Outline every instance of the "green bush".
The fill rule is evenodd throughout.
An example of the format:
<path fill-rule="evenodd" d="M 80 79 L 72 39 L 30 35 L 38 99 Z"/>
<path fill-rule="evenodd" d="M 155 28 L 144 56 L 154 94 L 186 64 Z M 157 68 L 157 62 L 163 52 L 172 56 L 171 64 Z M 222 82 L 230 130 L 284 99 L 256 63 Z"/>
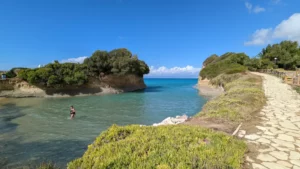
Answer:
<path fill-rule="evenodd" d="M 239 73 L 247 71 L 247 67 L 241 65 L 236 63 L 231 63 L 227 61 L 223 61 L 225 62 L 218 62 L 213 64 L 209 64 L 208 66 L 201 70 L 200 75 L 202 79 L 208 78 L 206 79 L 212 79 L 218 76 L 219 75 L 224 74 L 228 74 Z"/>
<path fill-rule="evenodd" d="M 218 58 L 215 54 L 206 59 L 203 65 L 205 65 L 205 69 L 204 67 L 200 72 L 200 75 L 202 79 L 212 79 L 222 74 L 230 74 L 246 72 L 248 67 L 244 66 L 244 65 L 249 62 L 249 58 L 246 54 L 242 53 L 232 53 L 228 52 L 219 57 Z"/>
<path fill-rule="evenodd" d="M 232 65 L 228 65 L 231 67 L 226 70 L 225 71 L 226 74 L 232 74 L 246 72 L 247 71 L 247 67 L 237 64 L 230 64 Z"/>
<path fill-rule="evenodd" d="M 212 55 L 206 59 L 203 63 L 203 66 L 207 66 L 208 65 L 218 58 L 218 55 L 214 54 Z"/>
<path fill-rule="evenodd" d="M 160 126 L 158 127 L 133 125 L 122 127 L 114 125 L 104 132 L 89 146 L 83 157 L 73 161 L 68 164 L 68 169 L 102 168 L 100 169 L 119 168 L 137 169 L 135 168 L 151 169 L 155 168 L 160 169 L 184 169 L 188 168 L 195 169 L 209 168 L 218 169 L 226 169 L 231 168 L 237 169 L 242 167 L 243 160 L 243 156 L 246 150 L 246 145 L 241 141 L 221 133 L 206 129 L 194 126 L 179 125 L 173 126 Z"/>

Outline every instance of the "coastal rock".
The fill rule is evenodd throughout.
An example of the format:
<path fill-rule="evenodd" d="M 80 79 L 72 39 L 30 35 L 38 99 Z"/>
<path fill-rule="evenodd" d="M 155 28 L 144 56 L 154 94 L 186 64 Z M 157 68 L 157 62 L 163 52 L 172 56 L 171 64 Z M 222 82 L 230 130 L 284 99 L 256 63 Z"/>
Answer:
<path fill-rule="evenodd" d="M 169 117 L 163 120 L 162 122 L 158 123 L 154 123 L 153 126 L 168 125 L 174 125 L 179 124 L 185 122 L 188 118 L 188 116 L 187 115 L 183 115 L 181 116 L 176 116 L 175 118 L 173 117 Z"/>
<path fill-rule="evenodd" d="M 112 94 L 116 94 L 124 92 L 129 92 L 143 89 L 147 88 L 144 82 L 143 77 L 138 76 L 129 74 L 130 75 L 108 75 L 104 77 L 100 80 L 97 78 L 89 78 L 88 83 L 78 87 L 76 86 L 66 86 L 59 88 L 49 88 L 36 86 L 32 85 L 27 82 L 17 78 L 10 79 L 4 80 L 0 80 L 0 97 L 13 97 L 17 98 L 30 97 L 61 97 L 78 96 L 95 95 Z"/>
<path fill-rule="evenodd" d="M 212 99 L 218 96 L 224 92 L 224 90 L 222 86 L 214 86 L 210 84 L 210 80 L 206 79 L 202 79 L 200 76 L 198 79 L 198 84 L 194 86 L 196 87 L 194 88 L 197 88 L 199 92 L 199 95 L 201 95 L 205 97 L 207 97 L 211 99 Z"/>

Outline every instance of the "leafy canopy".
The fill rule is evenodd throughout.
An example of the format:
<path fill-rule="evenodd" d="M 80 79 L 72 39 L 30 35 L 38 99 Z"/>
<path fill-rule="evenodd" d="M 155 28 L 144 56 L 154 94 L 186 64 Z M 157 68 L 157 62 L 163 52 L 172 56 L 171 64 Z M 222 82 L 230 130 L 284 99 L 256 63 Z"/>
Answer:
<path fill-rule="evenodd" d="M 41 68 L 33 69 L 23 69 L 18 73 L 18 77 L 22 78 L 32 84 L 48 87 L 62 87 L 67 85 L 76 86 L 80 86 L 88 82 L 89 77 L 101 78 L 106 75 L 113 74 L 119 75 L 132 74 L 143 77 L 142 76 L 149 73 L 149 68 L 147 64 L 143 61 L 139 60 L 137 56 L 132 54 L 130 51 L 124 48 L 116 49 L 109 52 L 105 51 L 98 50 L 93 53 L 92 56 L 84 60 L 84 63 L 81 64 L 77 63 L 59 63 L 57 60 Z"/>
<path fill-rule="evenodd" d="M 286 69 L 291 70 L 300 67 L 300 49 L 298 43 L 299 42 L 287 41 L 282 41 L 281 43 L 277 44 L 269 45 L 265 48 L 264 48 L 260 54 L 260 57 L 264 62 L 269 63 L 269 68 L 271 67 L 275 68 L 277 67 Z"/>

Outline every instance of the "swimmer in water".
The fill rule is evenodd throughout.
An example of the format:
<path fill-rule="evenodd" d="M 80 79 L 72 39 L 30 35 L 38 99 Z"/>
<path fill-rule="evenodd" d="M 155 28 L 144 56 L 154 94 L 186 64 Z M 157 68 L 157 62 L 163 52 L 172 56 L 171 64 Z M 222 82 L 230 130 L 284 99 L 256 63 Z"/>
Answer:
<path fill-rule="evenodd" d="M 70 107 L 70 112 L 71 118 L 72 120 L 75 116 L 76 112 L 73 106 Z"/>

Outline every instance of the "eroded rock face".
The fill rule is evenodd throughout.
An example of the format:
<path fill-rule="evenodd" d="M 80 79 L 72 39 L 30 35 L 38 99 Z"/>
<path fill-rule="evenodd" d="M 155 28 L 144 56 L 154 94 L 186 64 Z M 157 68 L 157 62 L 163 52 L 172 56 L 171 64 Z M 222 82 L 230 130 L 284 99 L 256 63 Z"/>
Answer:
<path fill-rule="evenodd" d="M 217 97 L 224 92 L 224 89 L 221 87 L 213 86 L 211 85 L 209 80 L 207 79 L 203 79 L 199 76 L 198 80 L 198 84 L 195 86 L 198 90 L 199 91 L 199 95 L 201 95 L 205 97 L 212 98 L 210 99 Z"/>
<path fill-rule="evenodd" d="M 124 75 L 120 76 L 114 75 L 108 75 L 101 79 L 91 78 L 89 79 L 89 83 L 79 87 L 75 86 L 70 86 L 59 88 L 48 88 L 31 85 L 25 81 L 18 79 L 12 79 L 4 80 L 0 81 L 0 97 L 63 97 L 85 95 L 97 95 L 110 94 L 114 94 L 139 90 L 146 88 L 143 78 L 135 75 Z"/>

